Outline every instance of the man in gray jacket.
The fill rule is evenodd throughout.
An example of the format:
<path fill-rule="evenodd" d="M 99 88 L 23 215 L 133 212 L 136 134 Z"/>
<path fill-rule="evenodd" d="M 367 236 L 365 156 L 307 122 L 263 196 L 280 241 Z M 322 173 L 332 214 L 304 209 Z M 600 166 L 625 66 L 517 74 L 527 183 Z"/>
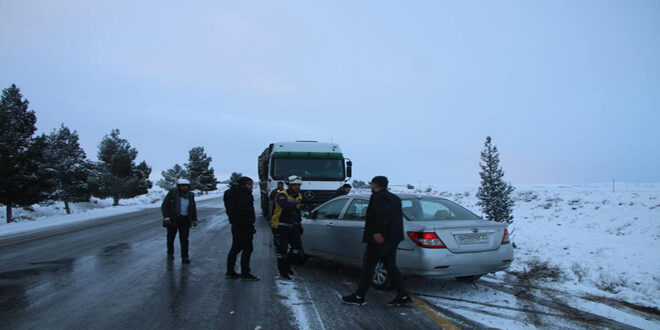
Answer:
<path fill-rule="evenodd" d="M 190 182 L 184 178 L 177 181 L 177 188 L 170 190 L 163 201 L 161 208 L 164 221 L 163 226 L 167 228 L 167 255 L 169 260 L 174 259 L 174 241 L 178 231 L 181 250 L 182 263 L 190 263 L 189 252 L 189 233 L 191 225 L 197 227 L 197 215 L 196 206 L 193 193 L 189 191 L 190 187 Z"/>

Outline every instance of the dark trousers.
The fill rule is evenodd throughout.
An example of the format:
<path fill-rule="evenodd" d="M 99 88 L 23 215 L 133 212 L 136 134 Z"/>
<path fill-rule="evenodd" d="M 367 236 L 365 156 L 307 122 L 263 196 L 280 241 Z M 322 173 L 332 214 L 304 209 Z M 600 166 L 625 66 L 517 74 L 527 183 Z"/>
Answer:
<path fill-rule="evenodd" d="M 290 263 L 288 257 L 288 250 L 291 245 L 291 253 L 296 253 L 300 254 L 302 250 L 302 246 L 300 232 L 300 228 L 297 226 L 284 226 L 280 225 L 275 231 L 277 236 L 279 234 L 279 243 L 276 244 L 277 252 L 277 264 L 280 274 L 287 275 L 290 273 L 291 269 Z"/>
<path fill-rule="evenodd" d="M 167 254 L 174 254 L 174 239 L 179 231 L 179 238 L 181 249 L 181 255 L 182 259 L 187 259 L 189 256 L 189 242 L 190 222 L 188 216 L 179 216 L 176 221 L 177 227 L 167 227 Z"/>
<path fill-rule="evenodd" d="M 391 285 L 396 289 L 399 295 L 406 295 L 407 293 L 403 284 L 403 279 L 401 274 L 396 265 L 396 255 L 398 244 L 398 243 L 383 243 L 385 244 L 368 243 L 363 258 L 363 265 L 356 295 L 364 297 L 371 284 L 374 273 L 374 269 L 379 260 L 382 260 L 387 271 Z"/>
<path fill-rule="evenodd" d="M 253 233 L 251 230 L 237 227 L 233 225 L 232 228 L 232 245 L 227 258 L 227 273 L 233 273 L 238 253 L 242 251 L 241 260 L 241 274 L 250 274 L 250 259 L 253 248 Z"/>

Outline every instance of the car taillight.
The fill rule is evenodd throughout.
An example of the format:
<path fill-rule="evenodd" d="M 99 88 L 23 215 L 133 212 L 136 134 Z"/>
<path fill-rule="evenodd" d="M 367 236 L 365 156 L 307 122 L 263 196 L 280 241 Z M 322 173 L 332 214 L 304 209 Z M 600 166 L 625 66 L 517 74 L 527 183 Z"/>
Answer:
<path fill-rule="evenodd" d="M 508 229 L 505 229 L 503 237 L 501 244 L 509 244 L 510 242 L 509 236 Z"/>
<path fill-rule="evenodd" d="M 416 244 L 421 247 L 428 248 L 446 248 L 445 244 L 441 240 L 436 233 L 432 232 L 406 232 L 412 241 Z"/>

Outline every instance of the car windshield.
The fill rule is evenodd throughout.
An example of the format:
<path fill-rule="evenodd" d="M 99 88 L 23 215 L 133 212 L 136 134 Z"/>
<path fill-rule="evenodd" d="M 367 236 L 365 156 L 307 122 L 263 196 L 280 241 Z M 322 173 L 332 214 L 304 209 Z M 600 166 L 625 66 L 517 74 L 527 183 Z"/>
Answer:
<path fill-rule="evenodd" d="M 477 220 L 481 218 L 468 210 L 457 204 L 448 200 L 440 199 L 427 199 L 411 198 L 402 200 L 402 210 L 404 215 L 408 220 L 415 221 L 430 221 L 453 220 Z"/>
<path fill-rule="evenodd" d="M 296 175 L 301 176 L 305 180 L 328 181 L 338 181 L 344 179 L 344 166 L 343 159 L 302 159 L 276 158 L 273 161 L 273 169 L 271 174 L 273 179 L 280 180 L 292 175 Z"/>

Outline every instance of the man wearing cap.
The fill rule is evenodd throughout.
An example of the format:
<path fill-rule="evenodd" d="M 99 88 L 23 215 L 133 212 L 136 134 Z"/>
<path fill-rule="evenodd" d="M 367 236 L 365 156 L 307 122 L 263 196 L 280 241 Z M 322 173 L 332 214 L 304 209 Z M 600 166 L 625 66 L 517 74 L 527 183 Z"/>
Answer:
<path fill-rule="evenodd" d="M 256 281 L 260 280 L 250 272 L 250 257 L 253 250 L 253 237 L 256 232 L 254 225 L 255 219 L 253 191 L 253 180 L 248 177 L 242 177 L 237 180 L 237 185 L 232 187 L 224 200 L 225 204 L 225 208 L 231 225 L 232 239 L 232 245 L 227 257 L 227 267 L 226 278 L 233 279 L 239 278 L 243 280 Z M 235 264 L 238 253 L 241 253 L 241 275 L 235 272 Z"/>
<path fill-rule="evenodd" d="M 162 203 L 161 208 L 162 214 L 164 219 L 163 224 L 167 229 L 167 256 L 169 260 L 174 259 L 174 240 L 178 231 L 181 250 L 182 263 L 190 263 L 189 252 L 189 233 L 191 225 L 197 227 L 197 211 L 193 193 L 189 191 L 190 187 L 190 182 L 184 178 L 177 181 L 177 187 L 169 191 Z"/>
<path fill-rule="evenodd" d="M 364 305 L 366 292 L 370 286 L 376 264 L 382 259 L 385 268 L 388 272 L 392 286 L 397 290 L 397 296 L 387 305 L 402 306 L 410 303 L 411 299 L 404 286 L 402 276 L 396 265 L 396 254 L 398 245 L 403 239 L 403 225 L 402 204 L 400 198 L 388 191 L 388 179 L 384 176 L 375 176 L 371 182 L 372 193 L 367 209 L 365 225 L 363 236 L 363 242 L 367 244 L 363 257 L 363 265 L 357 290 L 353 294 L 342 297 L 343 303 L 358 305 Z"/>
<path fill-rule="evenodd" d="M 277 264 L 281 279 L 291 280 L 292 271 L 288 254 L 288 247 L 291 246 L 291 255 L 295 258 L 302 258 L 302 245 L 300 236 L 301 216 L 301 211 L 304 207 L 302 203 L 302 196 L 300 192 L 302 182 L 302 178 L 296 175 L 291 175 L 286 179 L 287 189 L 278 194 L 276 198 L 275 210 L 271 220 L 271 227 L 279 237 L 279 243 L 276 244 L 277 250 Z"/>

